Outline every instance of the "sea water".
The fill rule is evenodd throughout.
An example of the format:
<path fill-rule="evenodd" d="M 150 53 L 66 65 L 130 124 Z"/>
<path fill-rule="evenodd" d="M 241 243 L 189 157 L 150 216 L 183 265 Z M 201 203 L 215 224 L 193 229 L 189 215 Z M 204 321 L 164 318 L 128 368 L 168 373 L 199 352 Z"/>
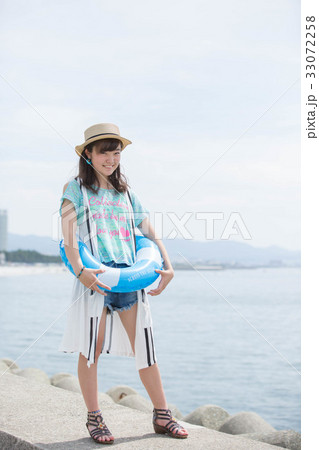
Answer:
<path fill-rule="evenodd" d="M 153 322 L 154 343 L 167 401 L 176 405 L 184 416 L 203 404 L 219 405 L 231 415 L 241 411 L 253 411 L 259 414 L 276 429 L 293 429 L 300 432 L 300 270 L 296 268 L 262 268 L 254 269 L 207 271 L 178 270 L 172 281 L 159 296 L 149 296 Z M 59 372 L 67 372 L 77 375 L 78 353 L 68 354 L 58 351 L 66 320 L 65 311 L 70 303 L 73 277 L 68 271 L 34 272 L 24 276 L 21 267 L 15 275 L 0 275 L 0 305 L 1 309 L 0 328 L 0 357 L 19 358 L 17 362 L 21 368 L 34 367 L 42 369 L 50 376 Z M 114 385 L 128 384 L 148 399 L 147 393 L 136 371 L 134 358 L 102 354 L 98 367 L 99 391 L 104 392 Z"/>

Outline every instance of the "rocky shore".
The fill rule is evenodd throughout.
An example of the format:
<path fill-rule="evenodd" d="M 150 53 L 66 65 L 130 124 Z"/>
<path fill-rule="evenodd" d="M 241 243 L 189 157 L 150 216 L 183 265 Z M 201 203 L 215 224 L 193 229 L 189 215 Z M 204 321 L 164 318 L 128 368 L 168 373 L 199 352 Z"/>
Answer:
<path fill-rule="evenodd" d="M 206 429 L 219 433 L 210 435 L 216 437 L 209 446 L 210 434 L 202 434 L 205 444 L 194 447 L 189 447 L 191 435 L 187 440 L 188 444 L 182 445 L 190 448 L 201 448 L 240 449 L 245 448 L 260 449 L 277 447 L 297 450 L 301 448 L 301 435 L 293 430 L 276 430 L 260 416 L 254 412 L 241 412 L 231 415 L 220 406 L 210 404 L 201 406 L 183 417 L 177 406 L 169 403 L 168 406 L 172 411 L 173 416 L 188 429 L 190 435 L 201 430 Z M 11 360 L 3 357 L 0 361 L 0 375 L 6 374 L 0 378 L 2 391 L 5 387 L 3 379 L 10 384 L 15 384 L 22 388 L 18 377 L 22 377 L 21 383 L 27 383 L 23 389 L 29 386 L 31 391 L 37 387 L 45 393 L 57 388 L 56 395 L 62 395 L 62 390 L 74 394 L 78 402 L 83 402 L 78 378 L 71 374 L 65 373 L 57 373 L 50 378 L 43 370 L 36 368 L 21 368 Z M 116 406 L 130 408 L 136 418 L 137 412 L 152 414 L 153 404 L 131 387 L 123 385 L 110 388 L 106 393 L 99 393 L 99 399 L 104 408 L 112 408 L 116 410 Z M 0 429 L 4 432 L 0 434 L 0 448 L 11 448 L 5 444 L 10 426 L 6 427 L 5 410 L 2 414 Z M 223 442 L 224 437 L 225 446 L 215 446 L 217 437 Z M 236 438 L 229 447 L 229 440 L 230 436 Z M 243 444 L 244 440 L 250 440 L 250 446 Z M 166 437 L 173 446 L 172 442 L 178 440 Z M 154 444 L 150 447 L 148 443 L 148 448 L 161 448 Z M 71 446 L 65 446 L 60 448 L 79 448 Z M 165 445 L 165 449 L 172 447 Z M 45 448 L 40 446 L 31 448 Z M 28 408 L 27 401 L 24 407 Z M 50 388 L 45 390 L 45 385 Z M 135 448 L 145 448 L 141 446 Z M 3 397 L 3 391 L 0 395 Z M 46 415 L 44 410 L 42 414 Z M 46 448 L 50 448 L 47 444 Z"/>

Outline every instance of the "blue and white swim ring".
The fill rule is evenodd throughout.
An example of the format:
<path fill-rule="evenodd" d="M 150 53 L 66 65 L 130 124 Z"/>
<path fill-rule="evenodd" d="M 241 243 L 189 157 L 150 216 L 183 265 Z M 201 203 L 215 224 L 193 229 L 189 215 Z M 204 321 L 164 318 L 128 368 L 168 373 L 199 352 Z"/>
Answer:
<path fill-rule="evenodd" d="M 143 289 L 152 284 L 160 275 L 154 271 L 158 269 L 162 270 L 164 262 L 158 247 L 154 242 L 144 236 L 136 235 L 136 261 L 132 266 L 124 268 L 115 268 L 109 267 L 103 264 L 93 256 L 84 242 L 80 240 L 77 241 L 80 255 L 83 265 L 88 268 L 94 269 L 105 268 L 105 272 L 96 276 L 105 284 L 111 287 L 111 291 L 99 286 L 104 292 L 131 292 Z M 75 276 L 73 269 L 65 254 L 64 243 L 63 238 L 60 242 L 60 253 L 62 260 L 71 273 Z"/>

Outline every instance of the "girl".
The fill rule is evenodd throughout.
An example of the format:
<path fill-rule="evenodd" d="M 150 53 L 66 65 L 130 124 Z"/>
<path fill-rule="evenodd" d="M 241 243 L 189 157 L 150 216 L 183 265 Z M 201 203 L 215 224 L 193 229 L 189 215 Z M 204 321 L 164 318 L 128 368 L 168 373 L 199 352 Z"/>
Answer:
<path fill-rule="evenodd" d="M 121 173 L 120 162 L 122 150 L 132 141 L 121 137 L 118 126 L 108 123 L 92 125 L 84 132 L 85 142 L 74 149 L 80 158 L 79 163 L 79 175 L 64 186 L 60 211 L 62 219 L 62 230 L 66 255 L 75 273 L 72 301 L 69 311 L 66 329 L 59 350 L 66 352 L 79 351 L 78 374 L 81 389 L 88 412 L 87 427 L 91 437 L 102 444 L 113 444 L 114 438 L 105 423 L 98 402 L 97 369 L 99 355 L 103 352 L 135 357 L 139 374 L 153 404 L 153 426 L 156 433 L 167 434 L 175 438 L 187 438 L 188 433 L 175 419 L 168 408 L 157 363 L 152 330 L 152 320 L 147 296 L 145 290 L 126 293 L 106 292 L 111 288 L 98 280 L 97 275 L 106 269 L 101 268 L 97 270 L 84 267 L 79 256 L 77 239 L 81 238 L 104 265 L 115 267 L 128 267 L 134 263 L 135 253 L 135 241 L 134 228 L 138 227 L 143 234 L 158 245 L 164 261 L 164 269 L 157 271 L 161 276 L 158 287 L 147 292 L 152 296 L 159 295 L 175 275 L 167 252 L 161 240 L 157 237 L 148 217 L 148 212 L 141 204 L 136 194 L 130 189 L 125 176 Z M 133 214 L 133 219 L 129 220 L 129 213 Z"/>

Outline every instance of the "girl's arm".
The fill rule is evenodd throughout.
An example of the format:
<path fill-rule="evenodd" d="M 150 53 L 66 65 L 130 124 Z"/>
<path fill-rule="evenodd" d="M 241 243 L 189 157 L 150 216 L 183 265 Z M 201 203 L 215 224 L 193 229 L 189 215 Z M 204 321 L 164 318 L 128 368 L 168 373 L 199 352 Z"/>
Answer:
<path fill-rule="evenodd" d="M 66 256 L 72 267 L 75 274 L 79 273 L 83 265 L 80 257 L 76 237 L 77 218 L 75 208 L 72 202 L 68 199 L 64 199 L 61 210 L 62 210 L 62 232 L 64 240 L 64 244 L 65 252 Z"/>
<path fill-rule="evenodd" d="M 80 256 L 76 237 L 77 217 L 74 205 L 70 200 L 64 199 L 62 206 L 62 232 L 64 239 L 65 254 L 72 267 L 75 274 L 78 275 L 83 267 L 82 261 Z M 108 290 L 112 289 L 97 279 L 96 274 L 104 272 L 106 269 L 91 269 L 85 268 L 80 275 L 79 279 L 86 287 L 96 291 L 104 296 L 108 294 L 99 288 L 101 286 Z M 98 281 L 99 286 L 97 284 Z"/>
<path fill-rule="evenodd" d="M 162 276 L 161 280 L 157 288 L 152 290 L 147 293 L 153 295 L 159 295 L 165 288 L 174 276 L 174 271 L 172 265 L 165 247 L 161 239 L 156 235 L 155 230 L 147 216 L 138 226 L 143 235 L 151 240 L 156 243 L 160 251 L 164 261 L 164 270 L 156 270 L 156 272 L 160 273 Z"/>

